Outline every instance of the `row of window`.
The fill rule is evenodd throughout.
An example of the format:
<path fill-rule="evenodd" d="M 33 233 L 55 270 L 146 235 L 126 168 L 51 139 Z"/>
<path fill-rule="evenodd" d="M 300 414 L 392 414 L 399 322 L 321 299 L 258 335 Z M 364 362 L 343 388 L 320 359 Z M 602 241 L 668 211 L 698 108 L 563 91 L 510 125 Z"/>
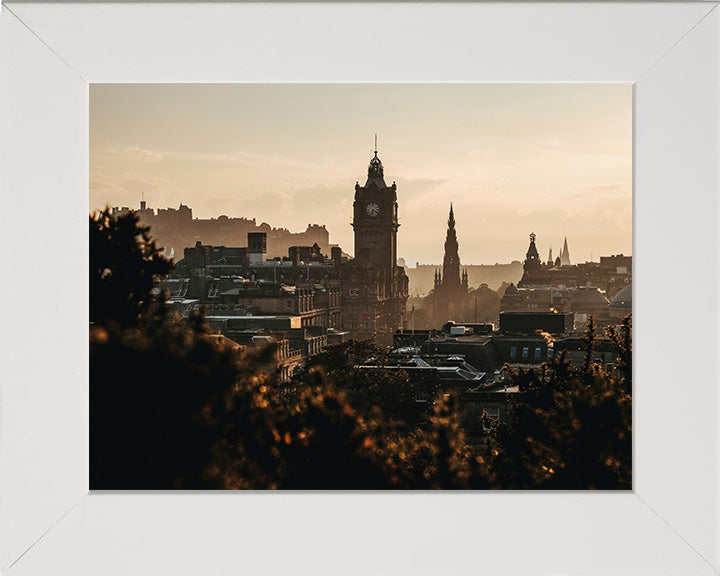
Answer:
<path fill-rule="evenodd" d="M 542 355 L 542 347 L 535 347 L 533 357 L 535 360 L 541 359 Z M 512 346 L 510 349 L 510 358 L 515 360 L 518 356 L 518 347 Z M 521 359 L 529 359 L 530 355 L 530 347 L 523 347 L 522 352 Z M 553 348 L 547 348 L 547 358 L 551 358 L 553 355 Z"/>

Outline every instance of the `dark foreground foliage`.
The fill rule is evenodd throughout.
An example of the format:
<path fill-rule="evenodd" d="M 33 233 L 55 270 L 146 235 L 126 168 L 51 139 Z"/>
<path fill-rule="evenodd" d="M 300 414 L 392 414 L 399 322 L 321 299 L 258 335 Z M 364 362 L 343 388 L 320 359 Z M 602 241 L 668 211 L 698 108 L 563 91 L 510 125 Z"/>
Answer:
<path fill-rule="evenodd" d="M 402 371 L 367 371 L 356 367 L 370 356 L 382 366 L 384 353 L 370 342 L 351 342 L 332 347 L 318 357 L 288 385 L 278 381 L 273 347 L 240 351 L 224 346 L 207 331 L 201 314 L 184 323 L 170 314 L 160 295 L 153 295 L 152 284 L 171 268 L 134 215 L 116 219 L 106 213 L 91 215 L 91 294 L 90 361 L 90 484 L 92 489 L 457 489 L 474 488 L 631 489 L 631 325 L 628 317 L 621 330 L 608 333 L 618 349 L 619 374 L 607 374 L 591 363 L 595 326 L 590 324 L 586 335 L 587 361 L 580 367 L 572 367 L 562 354 L 534 371 L 515 373 L 526 400 L 513 406 L 509 422 L 494 426 L 483 447 L 470 447 L 464 439 L 456 396 L 439 394 L 428 410 L 416 407 L 414 387 Z"/>
<path fill-rule="evenodd" d="M 545 363 L 536 371 L 518 372 L 513 375 L 525 395 L 524 401 L 513 406 L 510 420 L 494 428 L 487 444 L 494 487 L 514 489 L 536 488 L 547 489 L 630 489 L 632 482 L 631 396 L 625 392 L 625 381 L 587 363 L 579 368 L 572 367 L 562 352 L 557 358 Z M 589 326 L 587 334 L 592 332 L 593 326 Z"/>

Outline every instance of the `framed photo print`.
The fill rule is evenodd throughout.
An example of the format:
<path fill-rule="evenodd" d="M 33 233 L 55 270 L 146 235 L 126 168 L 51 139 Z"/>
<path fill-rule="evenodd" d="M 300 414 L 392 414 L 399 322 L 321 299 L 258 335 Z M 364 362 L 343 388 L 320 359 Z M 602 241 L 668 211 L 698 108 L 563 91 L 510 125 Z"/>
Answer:
<path fill-rule="evenodd" d="M 0 395 L 0 572 L 9 574 L 244 573 L 454 574 L 475 571 L 500 574 L 715 574 L 720 568 L 720 499 L 717 370 L 718 123 L 720 19 L 715 2 L 611 3 L 42 3 L 4 2 L 0 16 L 0 184 L 6 204 L 0 234 L 0 316 L 5 326 Z"/>

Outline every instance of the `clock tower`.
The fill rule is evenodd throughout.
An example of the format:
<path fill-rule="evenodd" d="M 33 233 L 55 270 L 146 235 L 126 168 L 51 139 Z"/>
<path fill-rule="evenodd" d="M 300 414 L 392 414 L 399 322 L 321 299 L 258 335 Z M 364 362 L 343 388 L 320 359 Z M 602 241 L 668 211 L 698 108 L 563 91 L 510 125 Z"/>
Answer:
<path fill-rule="evenodd" d="M 398 207 L 395 181 L 391 186 L 387 186 L 384 180 L 384 170 L 376 150 L 369 164 L 367 181 L 363 187 L 356 183 L 355 190 L 353 223 L 354 233 L 355 257 L 365 261 L 382 272 L 384 276 L 386 294 L 390 297 L 395 295 L 394 279 L 397 275 L 397 255 Z"/>
<path fill-rule="evenodd" d="M 353 209 L 354 247 L 356 257 L 342 264 L 340 270 L 344 328 L 358 339 L 374 338 L 378 344 L 392 346 L 394 332 L 403 328 L 405 307 L 408 296 L 409 281 L 403 267 L 397 266 L 397 232 L 399 227 L 396 185 L 386 186 L 383 167 L 376 150 L 368 168 L 367 181 L 363 187 L 356 183 Z"/>

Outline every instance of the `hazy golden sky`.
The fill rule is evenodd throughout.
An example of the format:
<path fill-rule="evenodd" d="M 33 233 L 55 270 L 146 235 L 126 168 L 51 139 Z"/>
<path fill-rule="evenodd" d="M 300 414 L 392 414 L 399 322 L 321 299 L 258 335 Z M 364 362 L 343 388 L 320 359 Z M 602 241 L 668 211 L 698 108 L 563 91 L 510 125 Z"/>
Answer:
<path fill-rule="evenodd" d="M 177 207 L 181 202 L 191 207 L 195 217 L 242 216 L 299 233 L 310 223 L 326 224 L 332 242 L 353 254 L 352 209 L 355 181 L 364 184 L 376 132 L 387 184 L 396 181 L 401 225 L 398 237 L 398 255 L 408 263 L 441 263 L 449 204 L 454 204 L 462 264 L 522 261 L 533 231 L 543 260 L 551 246 L 556 256 L 566 235 L 573 263 L 616 253 L 632 253 L 632 85 L 524 84 L 302 84 L 96 85 L 90 87 L 90 209 L 106 205 L 138 207 L 143 192 L 149 207 Z"/>

